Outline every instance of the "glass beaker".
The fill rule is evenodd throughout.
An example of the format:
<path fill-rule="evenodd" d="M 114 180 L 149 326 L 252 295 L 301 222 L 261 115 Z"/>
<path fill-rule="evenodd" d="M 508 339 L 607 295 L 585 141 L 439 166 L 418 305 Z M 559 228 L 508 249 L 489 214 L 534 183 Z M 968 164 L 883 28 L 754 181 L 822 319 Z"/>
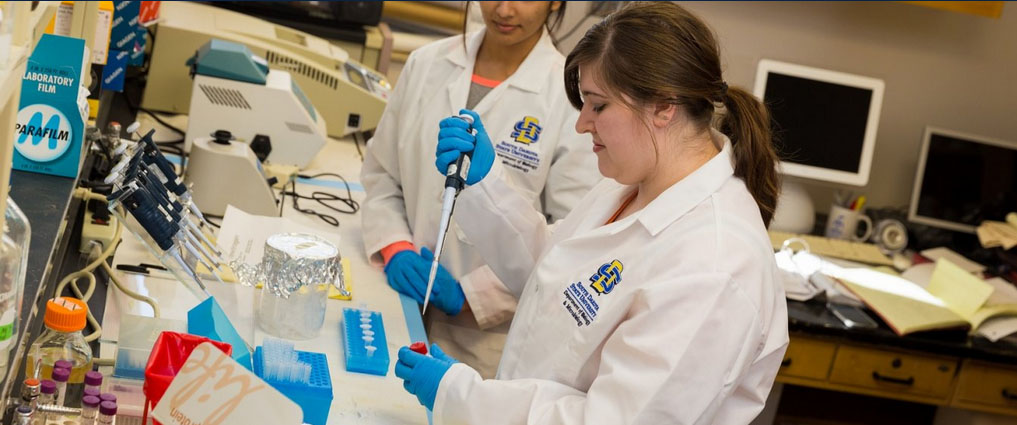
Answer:
<path fill-rule="evenodd" d="M 308 339 L 316 337 L 323 326 L 329 289 L 333 285 L 343 291 L 343 279 L 340 253 L 336 246 L 323 238 L 310 234 L 287 233 L 269 236 L 265 243 L 264 255 L 259 270 L 260 279 L 263 285 L 257 316 L 258 325 L 268 333 L 281 338 L 294 339 Z"/>

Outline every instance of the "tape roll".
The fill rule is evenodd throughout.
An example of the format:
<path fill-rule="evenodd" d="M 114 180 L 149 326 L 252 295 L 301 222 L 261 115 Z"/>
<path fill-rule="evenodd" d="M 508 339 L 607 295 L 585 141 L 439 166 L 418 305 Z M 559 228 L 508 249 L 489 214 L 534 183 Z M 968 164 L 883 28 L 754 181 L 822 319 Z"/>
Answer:
<path fill-rule="evenodd" d="M 875 243 L 883 250 L 889 252 L 898 252 L 906 248 L 908 243 L 907 228 L 901 221 L 893 219 L 885 219 L 880 221 L 877 225 L 872 238 Z"/>

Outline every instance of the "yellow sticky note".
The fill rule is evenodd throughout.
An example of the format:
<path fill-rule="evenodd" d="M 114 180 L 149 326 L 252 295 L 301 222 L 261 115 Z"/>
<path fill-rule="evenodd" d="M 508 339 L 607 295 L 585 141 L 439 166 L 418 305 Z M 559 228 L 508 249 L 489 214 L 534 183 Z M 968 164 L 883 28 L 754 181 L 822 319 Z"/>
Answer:
<path fill-rule="evenodd" d="M 936 261 L 936 266 L 932 273 L 931 280 L 927 289 L 931 294 L 939 298 L 953 311 L 967 320 L 971 320 L 975 314 L 984 304 L 994 290 L 993 286 L 976 276 L 966 271 L 957 265 L 945 259 L 941 258 Z"/>
<path fill-rule="evenodd" d="M 216 273 L 224 282 L 234 283 L 238 282 L 238 280 L 232 269 L 228 265 L 222 264 L 220 265 L 222 272 Z M 196 270 L 199 276 L 214 278 L 209 270 L 205 266 L 200 263 L 196 264 Z"/>
<path fill-rule="evenodd" d="M 345 287 L 349 295 L 347 296 L 342 295 L 334 286 L 330 286 L 329 293 L 329 299 L 346 300 L 351 300 L 353 291 L 353 281 L 350 263 L 348 258 L 342 258 L 341 261 L 343 272 Z"/>

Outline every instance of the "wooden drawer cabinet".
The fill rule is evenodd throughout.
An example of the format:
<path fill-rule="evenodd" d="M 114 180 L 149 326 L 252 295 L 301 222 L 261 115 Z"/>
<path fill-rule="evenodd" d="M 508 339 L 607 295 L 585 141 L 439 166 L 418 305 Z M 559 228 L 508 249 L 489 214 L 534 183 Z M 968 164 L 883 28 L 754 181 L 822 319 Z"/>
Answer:
<path fill-rule="evenodd" d="M 975 361 L 966 361 L 960 372 L 956 392 L 954 398 L 956 404 L 974 404 L 1008 410 L 1002 413 L 1017 414 L 1017 368 L 1010 368 L 998 365 L 992 365 Z"/>
<path fill-rule="evenodd" d="M 945 401 L 949 398 L 957 366 L 957 360 L 952 358 L 928 355 L 907 354 L 853 346 L 843 345 L 838 349 L 830 374 L 829 382 L 898 395 L 908 395 L 920 397 L 929 397 L 939 400 Z"/>
<path fill-rule="evenodd" d="M 792 337 L 784 357 L 779 373 L 780 375 L 819 380 L 826 380 L 836 349 L 835 343 L 806 338 Z"/>

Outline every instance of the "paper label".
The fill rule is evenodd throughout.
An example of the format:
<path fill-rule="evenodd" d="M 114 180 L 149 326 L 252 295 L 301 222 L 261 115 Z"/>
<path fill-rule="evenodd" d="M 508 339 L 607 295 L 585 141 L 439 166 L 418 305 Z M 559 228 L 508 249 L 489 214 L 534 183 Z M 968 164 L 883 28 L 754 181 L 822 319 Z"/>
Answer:
<path fill-rule="evenodd" d="M 13 308 L 4 312 L 0 318 L 0 350 L 5 350 L 10 347 L 13 341 L 14 331 L 14 321 L 16 316 Z"/>
<path fill-rule="evenodd" d="M 286 425 L 301 425 L 303 416 L 301 408 L 295 403 L 269 385 L 208 342 L 196 346 L 151 414 L 155 419 L 166 425 L 245 425 L 258 423 Z"/>

